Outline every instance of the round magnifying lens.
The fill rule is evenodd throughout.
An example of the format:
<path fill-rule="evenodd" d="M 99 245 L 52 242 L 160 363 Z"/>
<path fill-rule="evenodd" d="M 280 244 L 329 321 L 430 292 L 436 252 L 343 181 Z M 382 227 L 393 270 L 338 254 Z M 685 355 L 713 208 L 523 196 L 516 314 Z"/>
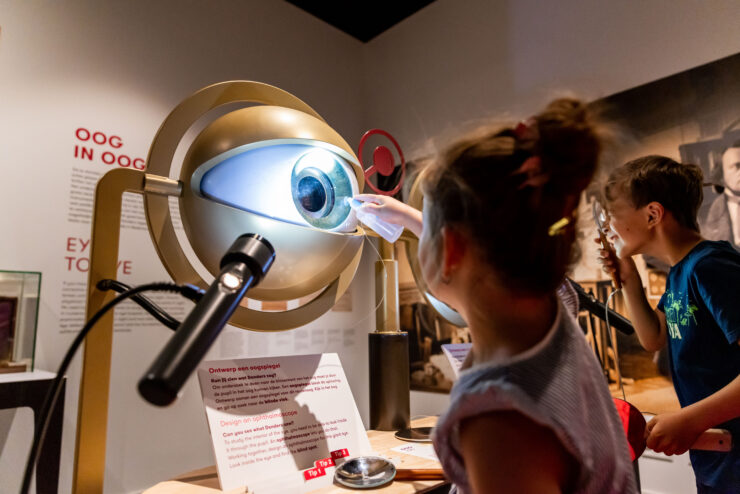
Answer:
<path fill-rule="evenodd" d="M 599 231 L 603 232 L 608 220 L 608 216 L 605 210 L 599 200 L 595 200 L 593 204 L 592 211 L 595 222 Z"/>

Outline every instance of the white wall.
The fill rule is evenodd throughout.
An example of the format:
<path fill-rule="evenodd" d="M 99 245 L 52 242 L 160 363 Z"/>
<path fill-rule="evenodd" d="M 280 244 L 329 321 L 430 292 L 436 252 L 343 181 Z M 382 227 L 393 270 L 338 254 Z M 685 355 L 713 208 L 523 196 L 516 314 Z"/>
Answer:
<path fill-rule="evenodd" d="M 121 136 L 124 145 L 116 151 L 145 159 L 153 135 L 172 108 L 191 92 L 212 83 L 235 78 L 267 82 L 291 92 L 310 104 L 354 147 L 362 134 L 364 104 L 359 60 L 362 44 L 286 2 L 263 0 L 227 0 L 216 2 L 168 0 L 127 2 L 11 0 L 0 2 L 0 199 L 0 269 L 43 271 L 36 365 L 39 369 L 55 370 L 75 333 L 60 330 L 66 303 L 59 294 L 65 283 L 85 283 L 86 273 L 67 269 L 65 256 L 83 254 L 69 251 L 68 238 L 90 238 L 90 224 L 70 222 L 69 215 L 72 168 L 99 174 L 111 168 L 98 160 L 84 161 L 74 157 L 77 127 Z M 144 487 L 180 473 L 214 463 L 199 390 L 193 378 L 179 401 L 167 410 L 145 404 L 135 392 L 135 384 L 169 336 L 167 329 L 149 322 L 129 330 L 115 332 L 107 451 L 106 493 L 140 492 Z M 372 292 L 372 253 L 369 249 L 352 288 L 353 312 L 330 312 L 304 329 L 276 336 L 228 330 L 207 357 L 234 356 L 235 349 L 248 356 L 337 351 L 343 361 L 360 411 L 367 421 L 367 336 L 374 324 L 374 302 L 365 295 Z M 31 434 L 25 415 L 6 410 L 0 414 L 0 462 L 0 492 L 17 492 Z M 121 278 L 133 284 L 168 278 L 155 253 L 146 231 L 123 229 L 120 258 L 133 261 L 132 274 Z M 79 376 L 79 358 L 69 373 L 60 492 L 70 492 Z M 341 329 L 343 338 L 329 341 L 329 329 Z"/>
<path fill-rule="evenodd" d="M 387 128 L 407 148 L 418 146 L 424 139 L 447 131 L 473 119 L 509 114 L 519 118 L 537 110 L 554 94 L 563 90 L 573 91 L 587 99 L 595 99 L 706 63 L 740 51 L 740 3 L 733 0 L 700 1 L 690 0 L 624 0 L 563 0 L 559 1 L 527 0 L 437 0 L 411 17 L 372 40 L 365 47 L 365 76 L 369 86 L 366 99 L 367 125 Z"/>
<path fill-rule="evenodd" d="M 519 120 L 535 112 L 552 97 L 568 91 L 589 101 L 652 81 L 740 52 L 740 3 L 735 0 L 698 1 L 692 0 L 559 0 L 438 0 L 364 45 L 364 67 L 366 83 L 366 126 L 383 128 L 392 133 L 402 145 L 408 158 L 430 152 L 428 138 L 453 137 L 478 120 L 492 117 Z M 440 413 L 446 401 L 430 393 L 413 392 L 412 397 L 412 414 Z M 585 268 L 597 266 L 589 257 L 594 251 L 586 245 L 582 262 Z"/>

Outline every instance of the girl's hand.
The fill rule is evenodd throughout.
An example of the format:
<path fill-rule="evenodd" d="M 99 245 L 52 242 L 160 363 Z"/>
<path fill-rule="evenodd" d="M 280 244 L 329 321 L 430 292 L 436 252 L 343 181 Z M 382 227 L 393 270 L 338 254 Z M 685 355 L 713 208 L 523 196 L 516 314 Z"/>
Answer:
<path fill-rule="evenodd" d="M 363 202 L 361 211 L 365 213 L 370 213 L 387 222 L 403 226 L 411 231 L 419 237 L 421 236 L 422 222 L 422 216 L 421 212 L 408 205 L 389 196 L 369 194 L 360 194 L 353 197 L 353 198 Z"/>
<path fill-rule="evenodd" d="M 363 202 L 362 211 L 373 214 L 384 221 L 399 225 L 404 225 L 408 215 L 410 207 L 404 203 L 388 196 L 369 194 L 361 194 L 353 196 L 353 198 Z"/>

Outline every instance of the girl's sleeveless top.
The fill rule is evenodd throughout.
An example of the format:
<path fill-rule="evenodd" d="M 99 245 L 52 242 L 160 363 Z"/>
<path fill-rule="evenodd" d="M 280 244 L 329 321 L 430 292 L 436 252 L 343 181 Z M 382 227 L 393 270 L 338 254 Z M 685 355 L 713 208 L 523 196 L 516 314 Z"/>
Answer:
<path fill-rule="evenodd" d="M 439 419 L 433 438 L 436 452 L 448 477 L 456 486 L 460 494 L 471 492 L 464 462 L 459 448 L 459 428 L 461 423 L 468 418 L 496 411 L 515 411 L 552 430 L 563 446 L 579 464 L 574 492 L 587 494 L 606 493 L 638 493 L 624 430 L 615 408 L 600 366 L 576 320 L 559 306 L 556 320 L 545 338 L 535 346 L 503 363 L 493 365 L 479 364 L 463 371 L 451 392 L 451 406 Z M 507 454 L 492 451 L 491 461 L 495 461 L 496 454 Z M 532 461 L 536 461 L 536 452 L 532 451 Z"/>

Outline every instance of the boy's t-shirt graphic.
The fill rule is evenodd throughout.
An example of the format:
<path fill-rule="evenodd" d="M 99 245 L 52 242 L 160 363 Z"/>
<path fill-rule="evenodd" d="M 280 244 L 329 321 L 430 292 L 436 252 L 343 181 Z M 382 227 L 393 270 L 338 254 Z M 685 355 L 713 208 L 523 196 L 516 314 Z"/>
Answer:
<path fill-rule="evenodd" d="M 703 399 L 723 388 L 740 374 L 740 347 L 737 342 L 740 338 L 740 255 L 727 241 L 703 241 L 696 246 L 678 263 L 669 270 L 665 292 L 658 305 L 658 309 L 664 312 L 666 317 L 668 348 L 673 382 L 681 406 L 685 407 Z M 725 453 L 692 450 L 690 456 L 698 481 L 709 486 L 737 486 L 740 493 L 740 453 L 736 446 L 733 452 Z M 716 426 L 732 431 L 734 444 L 740 439 L 740 417 Z"/>
<path fill-rule="evenodd" d="M 671 339 L 682 339 L 681 332 L 681 327 L 688 327 L 690 320 L 695 328 L 697 321 L 695 314 L 699 308 L 689 299 L 679 292 L 677 293 L 666 291 L 663 308 L 666 316 L 668 335 Z"/>

